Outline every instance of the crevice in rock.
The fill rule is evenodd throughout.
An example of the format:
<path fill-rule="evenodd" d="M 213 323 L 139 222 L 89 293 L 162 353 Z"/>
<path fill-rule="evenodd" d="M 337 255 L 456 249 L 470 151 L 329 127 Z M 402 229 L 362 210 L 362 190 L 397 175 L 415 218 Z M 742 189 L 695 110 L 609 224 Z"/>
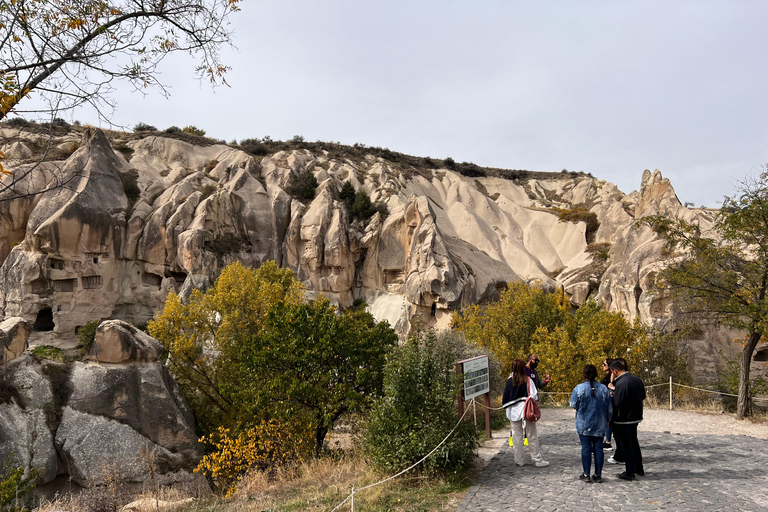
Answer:
<path fill-rule="evenodd" d="M 643 291 L 638 282 L 635 286 L 634 288 L 635 304 L 635 311 L 638 316 L 640 313 L 639 305 L 640 299 L 641 296 Z"/>
<path fill-rule="evenodd" d="M 35 321 L 32 327 L 33 331 L 53 331 L 55 326 L 53 319 L 53 315 L 52 308 L 48 307 L 46 308 L 42 308 L 38 313 Z"/>

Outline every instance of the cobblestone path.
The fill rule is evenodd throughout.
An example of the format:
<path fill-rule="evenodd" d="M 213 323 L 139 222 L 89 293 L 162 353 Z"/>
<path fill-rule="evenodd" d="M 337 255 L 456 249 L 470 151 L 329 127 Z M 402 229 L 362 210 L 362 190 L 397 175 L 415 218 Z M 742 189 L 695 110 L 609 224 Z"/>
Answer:
<path fill-rule="evenodd" d="M 512 449 L 505 444 L 485 469 L 456 512 L 489 512 L 526 510 L 587 512 L 592 511 L 768 511 L 768 441 L 747 436 L 691 435 L 650 432 L 644 432 L 641 423 L 638 436 L 643 454 L 646 476 L 631 482 L 621 481 L 616 476 L 625 466 L 608 464 L 607 459 L 613 453 L 607 451 L 602 484 L 581 482 L 580 443 L 571 418 L 542 422 L 538 428 L 543 457 L 552 464 L 546 468 L 535 468 L 527 454 L 525 467 L 515 466 Z"/>

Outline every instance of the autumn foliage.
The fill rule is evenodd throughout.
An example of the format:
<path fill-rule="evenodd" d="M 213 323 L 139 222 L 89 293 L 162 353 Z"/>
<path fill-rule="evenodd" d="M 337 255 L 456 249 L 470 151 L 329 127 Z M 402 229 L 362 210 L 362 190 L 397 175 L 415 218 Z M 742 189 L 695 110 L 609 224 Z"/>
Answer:
<path fill-rule="evenodd" d="M 550 373 L 554 377 L 547 391 L 570 391 L 583 380 L 582 371 L 586 364 L 599 365 L 607 357 L 622 357 L 627 360 L 631 371 L 645 379 L 647 383 L 666 380 L 671 373 L 680 382 L 688 381 L 689 359 L 685 340 L 646 327 L 637 322 L 632 324 L 623 313 L 606 311 L 601 304 L 589 299 L 574 314 L 570 313 L 571 305 L 559 294 L 551 294 L 536 286 L 529 286 L 523 283 L 513 283 L 502 293 L 499 301 L 484 307 L 473 305 L 454 315 L 454 327 L 465 334 L 467 340 L 489 350 L 500 360 L 504 378 L 509 374 L 513 360 L 519 358 L 526 359 L 528 354 L 535 353 L 541 357 L 543 373 Z"/>

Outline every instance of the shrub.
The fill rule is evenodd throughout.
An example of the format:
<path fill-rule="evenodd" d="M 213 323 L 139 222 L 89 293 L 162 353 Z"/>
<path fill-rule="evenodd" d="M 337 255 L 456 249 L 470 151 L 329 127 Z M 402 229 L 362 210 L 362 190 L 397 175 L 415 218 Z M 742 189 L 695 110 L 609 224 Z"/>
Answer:
<path fill-rule="evenodd" d="M 384 387 L 385 396 L 375 404 L 369 416 L 367 429 L 362 439 L 364 452 L 379 469 L 389 472 L 401 470 L 415 463 L 435 448 L 456 425 L 458 420 L 456 400 L 458 389 L 458 380 L 454 370 L 454 364 L 458 355 L 448 344 L 442 343 L 433 331 L 416 331 L 405 344 L 398 347 L 390 354 L 385 368 Z M 458 472 L 474 459 L 474 451 L 478 442 L 477 431 L 471 422 L 463 421 L 441 447 L 420 465 L 420 469 L 427 474 Z"/>
<path fill-rule="evenodd" d="M 348 214 L 351 214 L 353 205 L 355 200 L 356 192 L 354 187 L 351 182 L 347 181 L 343 185 L 339 195 L 341 201 L 345 206 Z"/>
<path fill-rule="evenodd" d="M 571 209 L 555 209 L 561 222 L 571 222 L 575 223 L 582 222 L 586 222 L 586 238 L 588 243 L 594 242 L 595 235 L 600 225 L 596 214 L 583 207 L 578 206 Z"/>
<path fill-rule="evenodd" d="M 273 420 L 263 421 L 236 435 L 225 427 L 220 427 L 215 433 L 201 438 L 200 442 L 209 445 L 213 450 L 203 457 L 195 471 L 210 476 L 218 488 L 228 496 L 232 494 L 238 481 L 251 470 L 270 471 L 295 461 L 303 459 L 310 455 L 314 444 L 311 433 Z"/>
<path fill-rule="evenodd" d="M 96 319 L 87 323 L 83 326 L 81 326 L 77 332 L 78 338 L 78 343 L 77 347 L 84 353 L 87 354 L 90 352 L 100 320 Z"/>
<path fill-rule="evenodd" d="M 205 130 L 200 129 L 193 125 L 189 125 L 184 127 L 181 131 L 189 134 L 202 137 L 206 135 L 206 134 Z"/>
<path fill-rule="evenodd" d="M 291 141 L 295 143 L 301 143 L 305 142 L 305 138 L 303 136 L 299 135 L 295 135 L 292 139 Z"/>
<path fill-rule="evenodd" d="M 313 173 L 307 170 L 299 174 L 292 174 L 285 189 L 289 195 L 303 201 L 308 201 L 314 198 L 318 183 Z"/>
<path fill-rule="evenodd" d="M 173 125 L 165 129 L 165 133 L 171 134 L 178 133 L 182 131 L 178 126 Z"/>
<path fill-rule="evenodd" d="M 453 158 L 449 157 L 445 159 L 444 158 L 443 163 L 444 167 L 452 170 L 456 168 L 456 164 Z"/>
<path fill-rule="evenodd" d="M 143 122 L 139 122 L 134 126 L 133 131 L 136 132 L 156 132 L 157 128 L 156 127 Z"/>
<path fill-rule="evenodd" d="M 34 487 L 35 473 L 33 468 L 27 477 L 24 477 L 24 469 L 20 467 L 13 467 L 10 456 L 4 463 L 0 475 L 0 510 L 27 510 L 23 508 L 18 508 L 19 500 Z"/>
<path fill-rule="evenodd" d="M 47 345 L 40 345 L 31 350 L 32 354 L 37 356 L 56 361 L 62 362 L 66 360 L 66 356 L 64 351 L 59 348 Z"/>

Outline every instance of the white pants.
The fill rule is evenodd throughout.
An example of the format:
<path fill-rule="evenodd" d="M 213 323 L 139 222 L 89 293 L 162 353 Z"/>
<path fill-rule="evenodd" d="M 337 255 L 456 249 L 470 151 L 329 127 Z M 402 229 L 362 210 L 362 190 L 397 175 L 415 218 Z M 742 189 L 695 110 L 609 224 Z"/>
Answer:
<path fill-rule="evenodd" d="M 536 422 L 526 422 L 524 435 L 523 420 L 511 421 L 511 431 L 513 444 L 515 463 L 523 466 L 525 457 L 524 436 L 526 433 L 529 445 L 528 448 L 533 462 L 538 462 L 543 460 L 540 451 Z"/>

